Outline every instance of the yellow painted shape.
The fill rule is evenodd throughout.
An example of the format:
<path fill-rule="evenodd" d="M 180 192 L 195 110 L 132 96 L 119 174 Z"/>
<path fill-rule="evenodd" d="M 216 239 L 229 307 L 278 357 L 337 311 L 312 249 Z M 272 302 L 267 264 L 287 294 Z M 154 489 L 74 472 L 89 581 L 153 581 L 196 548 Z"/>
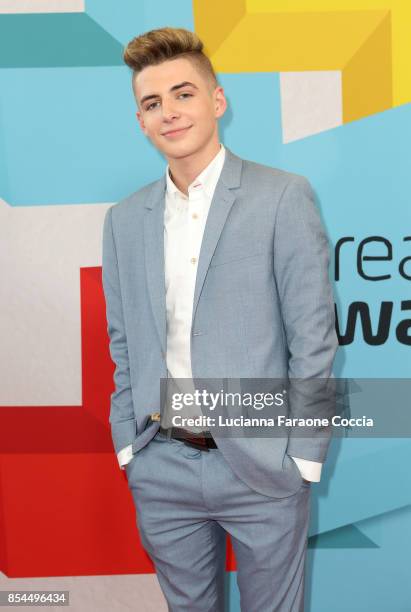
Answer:
<path fill-rule="evenodd" d="M 246 4 L 245 0 L 228 0 L 228 3 L 223 0 L 194 0 L 193 4 L 193 8 L 195 12 L 195 31 L 203 42 L 205 46 L 205 52 L 210 58 L 229 34 L 233 28 L 242 18 L 246 16 Z"/>
<path fill-rule="evenodd" d="M 258 0 L 227 0 L 221 5 L 215 0 L 205 3 L 201 0 L 194 0 L 194 10 L 196 30 L 205 43 L 206 48 L 217 72 L 279 72 L 313 70 L 341 70 L 343 86 L 343 116 L 345 122 L 385 110 L 394 104 L 393 82 L 391 13 L 381 1 L 361 0 L 355 3 L 350 0 L 344 3 L 345 10 L 340 10 L 343 2 L 298 0 L 294 2 Z M 219 20 L 218 32 L 214 25 L 217 13 Z M 394 0 L 388 0 L 385 4 L 394 4 Z M 377 4 L 379 10 L 370 10 Z M 364 10 L 358 10 L 359 5 L 364 6 Z M 309 10 L 314 5 L 318 11 Z M 346 10 L 348 5 L 353 10 Z"/>
<path fill-rule="evenodd" d="M 339 12 L 348 11 L 381 10 L 390 11 L 392 33 L 391 37 L 392 59 L 393 106 L 400 105 L 411 101 L 411 71 L 410 67 L 411 55 L 411 0 L 246 0 L 245 5 L 245 11 L 249 14 L 253 13 L 304 12 Z"/>
<path fill-rule="evenodd" d="M 268 14 L 248 15 L 238 23 L 224 41 L 211 56 L 214 67 L 220 72 L 329 70 L 341 70 L 384 19 L 386 12 L 378 11 L 358 13 L 331 13 L 313 14 L 309 13 L 289 14 Z"/>
<path fill-rule="evenodd" d="M 289 12 L 328 12 L 335 11 L 339 12 L 347 10 L 349 11 L 356 10 L 374 10 L 379 9 L 388 10 L 394 8 L 400 9 L 405 7 L 409 4 L 408 0 L 247 0 L 243 3 L 246 13 Z"/>
<path fill-rule="evenodd" d="M 343 117 L 343 122 L 353 121 L 377 112 L 382 112 L 392 107 L 392 67 L 390 49 L 390 40 L 391 32 L 390 15 L 388 15 L 374 31 L 368 39 L 366 44 L 360 47 L 356 53 L 346 65 L 342 73 Z"/>

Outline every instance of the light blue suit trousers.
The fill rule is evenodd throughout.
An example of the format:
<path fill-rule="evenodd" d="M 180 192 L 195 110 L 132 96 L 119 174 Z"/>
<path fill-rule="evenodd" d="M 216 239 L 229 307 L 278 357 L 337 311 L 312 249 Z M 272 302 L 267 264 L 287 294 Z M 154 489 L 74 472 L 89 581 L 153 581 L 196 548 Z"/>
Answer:
<path fill-rule="evenodd" d="M 276 499 L 256 492 L 237 477 L 218 449 L 211 449 L 207 452 L 191 448 L 159 433 L 132 460 L 125 468 L 136 509 L 137 522 L 142 543 L 155 564 L 157 575 L 171 612 L 222 612 L 226 610 L 224 589 L 226 533 L 230 534 L 237 562 L 237 579 L 241 597 L 241 611 L 246 612 L 302 612 L 304 607 L 304 573 L 309 517 L 311 485 L 304 481 L 296 492 L 289 496 Z"/>

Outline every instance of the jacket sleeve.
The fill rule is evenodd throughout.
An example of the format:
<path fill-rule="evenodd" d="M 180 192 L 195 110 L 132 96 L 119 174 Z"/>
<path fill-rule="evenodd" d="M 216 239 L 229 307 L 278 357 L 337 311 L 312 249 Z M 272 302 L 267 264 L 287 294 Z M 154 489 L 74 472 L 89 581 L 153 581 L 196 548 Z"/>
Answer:
<path fill-rule="evenodd" d="M 338 342 L 335 326 L 334 301 L 328 274 L 330 258 L 328 240 L 314 202 L 314 195 L 309 183 L 304 177 L 296 176 L 291 179 L 283 192 L 277 211 L 274 239 L 274 273 L 278 291 L 284 328 L 289 353 L 288 370 L 289 386 L 288 405 L 290 418 L 319 418 L 331 420 L 335 409 L 333 389 L 334 384 L 332 368 Z M 332 429 L 331 425 L 318 427 L 292 427 L 289 432 L 287 454 L 312 461 L 323 462 L 326 456 Z"/>
<path fill-rule="evenodd" d="M 110 413 L 109 418 L 113 442 L 116 453 L 133 442 L 136 434 L 136 424 L 133 405 L 130 376 L 129 359 L 122 300 L 117 256 L 112 223 L 112 207 L 107 210 L 104 221 L 102 256 L 102 279 L 106 305 L 107 329 L 110 341 L 109 345 L 111 357 L 115 365 L 114 377 L 115 389 L 111 396 Z"/>

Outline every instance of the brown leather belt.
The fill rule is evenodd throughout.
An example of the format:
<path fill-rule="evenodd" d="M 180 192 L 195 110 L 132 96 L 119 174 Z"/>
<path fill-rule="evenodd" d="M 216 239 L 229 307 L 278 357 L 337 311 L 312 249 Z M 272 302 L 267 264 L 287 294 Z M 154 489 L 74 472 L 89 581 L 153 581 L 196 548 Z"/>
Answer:
<path fill-rule="evenodd" d="M 177 427 L 166 428 L 160 427 L 159 432 L 169 439 L 172 438 L 181 441 L 188 446 L 201 450 L 207 451 L 211 448 L 214 449 L 218 448 L 211 434 L 203 435 L 205 434 L 199 434 Z"/>

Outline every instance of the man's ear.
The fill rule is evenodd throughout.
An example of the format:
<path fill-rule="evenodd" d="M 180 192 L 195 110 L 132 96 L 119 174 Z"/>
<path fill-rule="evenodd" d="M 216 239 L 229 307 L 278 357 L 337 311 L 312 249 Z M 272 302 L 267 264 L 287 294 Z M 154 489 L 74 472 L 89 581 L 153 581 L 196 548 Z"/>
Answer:
<path fill-rule="evenodd" d="M 214 92 L 214 99 L 215 117 L 220 118 L 224 113 L 227 107 L 227 103 L 224 92 L 223 88 L 219 85 Z"/>
<path fill-rule="evenodd" d="M 143 133 L 146 134 L 146 129 L 145 124 L 140 111 L 137 111 L 136 114 L 137 119 L 141 129 L 142 129 Z"/>
<path fill-rule="evenodd" d="M 146 134 L 146 129 L 144 121 L 142 116 L 141 111 L 138 100 L 138 96 L 136 88 L 136 76 L 133 72 L 132 79 L 132 87 L 135 100 L 136 101 L 136 105 L 139 110 L 137 110 L 136 115 L 137 119 L 139 123 L 140 127 L 144 134 Z"/>

